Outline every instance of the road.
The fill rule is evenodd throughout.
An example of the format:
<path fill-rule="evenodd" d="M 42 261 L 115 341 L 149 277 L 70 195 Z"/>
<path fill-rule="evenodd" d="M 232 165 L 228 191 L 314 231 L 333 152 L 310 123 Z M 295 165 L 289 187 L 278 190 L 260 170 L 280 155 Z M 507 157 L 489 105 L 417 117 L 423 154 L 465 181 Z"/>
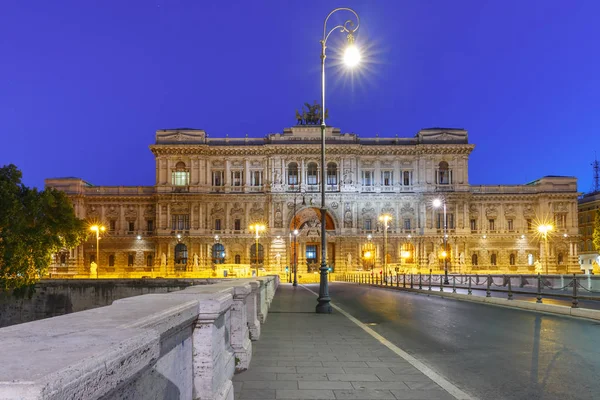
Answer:
<path fill-rule="evenodd" d="M 488 305 L 392 290 L 342 283 L 331 283 L 330 294 L 333 302 L 399 347 L 420 360 L 460 388 L 482 400 L 509 399 L 542 399 L 547 400 L 600 399 L 600 323 L 572 318 L 548 315 Z M 317 292 L 319 285 L 306 285 Z"/>

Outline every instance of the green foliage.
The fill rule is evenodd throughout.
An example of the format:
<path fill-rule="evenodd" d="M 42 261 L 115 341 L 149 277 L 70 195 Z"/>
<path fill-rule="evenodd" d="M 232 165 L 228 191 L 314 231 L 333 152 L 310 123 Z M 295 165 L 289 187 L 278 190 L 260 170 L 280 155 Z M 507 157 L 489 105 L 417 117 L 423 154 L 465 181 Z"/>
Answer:
<path fill-rule="evenodd" d="M 70 201 L 64 193 L 51 189 L 41 191 L 24 186 L 21 181 L 22 174 L 13 164 L 0 168 L 0 288 L 15 289 L 34 284 L 44 273 L 51 260 L 52 254 L 63 248 L 72 248 L 85 239 L 86 233 L 84 221 L 77 218 Z"/>
<path fill-rule="evenodd" d="M 595 215 L 594 227 L 593 236 L 593 243 L 595 250 L 600 252 L 600 209 L 597 209 Z"/>

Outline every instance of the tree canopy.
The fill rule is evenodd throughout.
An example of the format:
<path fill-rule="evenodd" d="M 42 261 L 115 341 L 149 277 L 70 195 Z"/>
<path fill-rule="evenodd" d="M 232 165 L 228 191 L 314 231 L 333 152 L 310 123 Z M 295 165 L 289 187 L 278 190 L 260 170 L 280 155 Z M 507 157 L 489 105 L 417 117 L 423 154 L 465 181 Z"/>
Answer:
<path fill-rule="evenodd" d="M 84 221 L 76 217 L 73 207 L 66 194 L 51 188 L 39 191 L 35 188 L 28 188 L 21 182 L 22 174 L 14 164 L 0 168 L 0 288 L 14 289 L 33 284 L 39 280 L 51 262 L 52 255 L 61 249 L 75 247 L 86 237 L 86 231 Z"/>
<path fill-rule="evenodd" d="M 593 244 L 596 251 L 600 252 L 600 209 L 597 209 L 595 215 L 594 227 L 593 236 Z"/>

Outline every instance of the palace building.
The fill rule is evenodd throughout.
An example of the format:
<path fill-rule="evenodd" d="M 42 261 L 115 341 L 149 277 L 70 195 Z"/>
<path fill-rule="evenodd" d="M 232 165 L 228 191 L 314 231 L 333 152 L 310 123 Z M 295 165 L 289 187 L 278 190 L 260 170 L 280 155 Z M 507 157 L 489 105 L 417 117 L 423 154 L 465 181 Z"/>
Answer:
<path fill-rule="evenodd" d="M 154 187 L 95 186 L 79 178 L 46 179 L 46 185 L 66 192 L 72 200 L 78 217 L 107 226 L 100 238 L 98 261 L 95 235 L 80 247 L 57 254 L 50 269 L 54 274 L 89 275 L 92 261 L 97 262 L 99 275 L 138 276 L 191 276 L 228 268 L 232 274 L 237 267 L 256 268 L 271 273 L 284 273 L 286 266 L 297 264 L 299 274 L 315 273 L 320 265 L 321 247 L 321 167 L 326 169 L 326 216 L 327 262 L 334 272 L 378 270 L 382 265 L 399 271 L 441 271 L 445 260 L 450 273 L 480 272 L 531 273 L 541 266 L 550 273 L 579 272 L 578 245 L 577 183 L 574 177 L 548 176 L 523 185 L 469 185 L 469 157 L 474 148 L 465 129 L 427 128 L 408 138 L 365 138 L 330 127 L 326 128 L 326 166 L 320 163 L 320 126 L 300 125 L 260 138 L 209 138 L 205 131 L 194 129 L 159 130 L 150 149 L 155 156 L 156 180 Z M 547 236 L 539 235 L 537 226 L 549 223 L 553 228 Z M 436 198 L 445 206 L 446 223 L 444 228 L 444 206 L 433 207 Z M 265 229 L 257 232 L 249 226 L 263 224 Z M 379 217 L 389 215 L 386 228 Z"/>

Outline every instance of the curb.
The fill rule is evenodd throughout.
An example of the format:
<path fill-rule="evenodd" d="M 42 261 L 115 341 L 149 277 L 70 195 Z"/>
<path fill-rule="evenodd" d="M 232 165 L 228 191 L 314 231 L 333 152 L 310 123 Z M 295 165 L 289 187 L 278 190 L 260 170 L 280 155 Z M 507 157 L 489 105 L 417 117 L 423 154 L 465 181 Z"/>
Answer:
<path fill-rule="evenodd" d="M 467 295 L 468 294 L 450 293 L 444 292 L 414 289 L 390 286 L 368 285 L 359 285 L 364 286 L 423 294 L 438 296 L 438 297 L 451 298 L 458 300 L 487 304 L 510 308 L 514 308 L 528 311 L 537 312 L 582 318 L 591 320 L 600 321 L 600 310 L 596 310 L 583 308 L 574 308 L 567 306 L 531 302 L 520 300 L 510 300 L 501 298 Z"/>

